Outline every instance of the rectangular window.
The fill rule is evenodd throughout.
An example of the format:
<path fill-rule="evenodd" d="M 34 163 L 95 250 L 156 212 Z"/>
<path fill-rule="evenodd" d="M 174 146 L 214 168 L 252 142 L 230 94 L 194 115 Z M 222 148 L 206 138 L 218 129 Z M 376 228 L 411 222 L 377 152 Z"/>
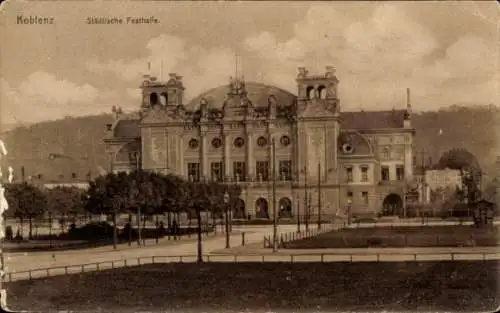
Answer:
<path fill-rule="evenodd" d="M 361 182 L 368 182 L 368 167 L 364 166 L 362 166 L 361 169 Z"/>
<path fill-rule="evenodd" d="M 234 179 L 240 181 L 245 181 L 246 179 L 246 167 L 245 162 L 233 162 L 233 171 Z"/>
<path fill-rule="evenodd" d="M 269 181 L 269 162 L 267 161 L 256 161 L 256 166 L 257 180 L 268 181 Z"/>
<path fill-rule="evenodd" d="M 363 204 L 367 205 L 369 204 L 368 199 L 368 192 L 362 192 L 362 194 Z"/>
<path fill-rule="evenodd" d="M 350 204 L 353 202 L 353 193 L 352 191 L 348 191 L 347 194 L 347 203 Z"/>
<path fill-rule="evenodd" d="M 188 177 L 191 181 L 195 181 L 196 182 L 200 181 L 200 163 L 188 163 Z"/>
<path fill-rule="evenodd" d="M 212 162 L 211 165 L 211 179 L 214 181 L 222 181 L 223 179 L 223 163 L 221 162 Z"/>
<path fill-rule="evenodd" d="M 389 169 L 389 167 L 387 166 L 382 166 L 381 171 L 381 177 L 382 181 L 389 181 L 390 179 L 389 172 L 390 174 Z"/>
<path fill-rule="evenodd" d="M 404 172 L 404 166 L 400 165 L 399 164 L 396 168 L 396 172 L 397 180 L 404 180 L 405 173 Z"/>
<path fill-rule="evenodd" d="M 346 168 L 347 180 L 348 183 L 353 182 L 353 170 L 350 166 L 349 168 Z"/>
<path fill-rule="evenodd" d="M 279 176 L 281 180 L 283 180 L 287 181 L 292 180 L 292 169 L 291 160 L 282 160 L 280 161 L 279 162 Z"/>

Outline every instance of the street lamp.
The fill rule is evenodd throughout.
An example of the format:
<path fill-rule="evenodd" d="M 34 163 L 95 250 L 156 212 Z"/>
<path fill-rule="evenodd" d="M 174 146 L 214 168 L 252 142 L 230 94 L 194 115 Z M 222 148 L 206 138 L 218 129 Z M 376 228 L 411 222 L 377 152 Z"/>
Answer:
<path fill-rule="evenodd" d="M 297 233 L 300 233 L 301 232 L 300 227 L 301 226 L 300 223 L 300 199 L 297 199 Z"/>
<path fill-rule="evenodd" d="M 225 224 L 226 242 L 226 249 L 231 247 L 230 246 L 229 227 L 229 218 L 228 214 L 229 204 L 229 195 L 226 189 L 224 196 L 224 200 L 225 212 Z"/>

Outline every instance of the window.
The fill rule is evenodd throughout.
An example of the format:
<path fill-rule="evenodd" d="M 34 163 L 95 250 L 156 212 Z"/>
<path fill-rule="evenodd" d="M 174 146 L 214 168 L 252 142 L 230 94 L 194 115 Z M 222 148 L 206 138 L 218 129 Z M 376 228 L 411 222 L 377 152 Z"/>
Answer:
<path fill-rule="evenodd" d="M 234 144 L 235 147 L 240 148 L 244 145 L 245 142 L 243 138 L 239 137 L 235 139 Z"/>
<path fill-rule="evenodd" d="M 280 161 L 279 162 L 279 176 L 281 180 L 283 180 L 287 181 L 292 180 L 292 167 L 291 160 L 282 160 Z"/>
<path fill-rule="evenodd" d="M 221 139 L 217 138 L 214 138 L 212 141 L 212 146 L 215 148 L 220 148 L 222 145 L 222 143 Z"/>
<path fill-rule="evenodd" d="M 262 136 L 258 138 L 257 141 L 257 145 L 261 147 L 263 147 L 267 145 L 267 139 L 264 137 Z"/>
<path fill-rule="evenodd" d="M 188 178 L 192 181 L 198 182 L 200 179 L 200 163 L 188 163 Z"/>
<path fill-rule="evenodd" d="M 362 192 L 362 194 L 363 204 L 367 205 L 369 204 L 368 197 L 368 192 Z"/>
<path fill-rule="evenodd" d="M 361 166 L 361 182 L 368 182 L 368 166 Z"/>
<path fill-rule="evenodd" d="M 215 181 L 222 181 L 223 179 L 222 162 L 212 162 L 211 165 L 211 179 Z"/>
<path fill-rule="evenodd" d="M 397 180 L 404 180 L 404 166 L 400 165 L 399 165 L 397 166 L 396 167 L 396 172 Z"/>
<path fill-rule="evenodd" d="M 387 147 L 386 146 L 383 150 L 382 157 L 383 160 L 390 160 L 390 149 Z"/>
<path fill-rule="evenodd" d="M 286 146 L 288 146 L 290 143 L 290 138 L 287 136 L 282 136 L 280 139 L 280 141 L 281 145 Z"/>
<path fill-rule="evenodd" d="M 353 202 L 353 193 L 352 191 L 348 191 L 347 194 L 347 203 L 350 204 Z"/>
<path fill-rule="evenodd" d="M 268 181 L 269 179 L 269 162 L 265 161 L 257 161 L 256 164 L 257 179 L 259 180 Z"/>
<path fill-rule="evenodd" d="M 348 167 L 347 169 L 346 167 L 346 173 L 347 181 L 348 183 L 353 182 L 353 169 L 352 167 Z"/>
<path fill-rule="evenodd" d="M 194 139 L 191 139 L 189 142 L 189 146 L 191 149 L 195 149 L 199 147 L 199 143 L 198 140 Z"/>
<path fill-rule="evenodd" d="M 238 180 L 239 181 L 245 181 L 246 179 L 246 167 L 245 162 L 234 162 L 233 164 L 233 168 L 234 178 Z"/>
<path fill-rule="evenodd" d="M 389 167 L 387 166 L 382 166 L 381 171 L 381 177 L 382 181 L 388 181 L 390 180 L 389 171 Z"/>

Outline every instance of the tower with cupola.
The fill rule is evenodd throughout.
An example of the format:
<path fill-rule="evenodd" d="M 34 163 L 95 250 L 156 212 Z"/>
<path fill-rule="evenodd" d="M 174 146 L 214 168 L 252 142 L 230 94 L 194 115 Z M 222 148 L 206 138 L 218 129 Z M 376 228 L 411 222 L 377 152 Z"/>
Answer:
<path fill-rule="evenodd" d="M 328 211 L 338 208 L 338 173 L 337 139 L 339 134 L 340 112 L 338 93 L 338 80 L 335 74 L 335 69 L 331 66 L 327 66 L 324 74 L 313 75 L 304 67 L 299 68 L 297 78 L 298 95 L 297 102 L 297 127 L 296 132 L 298 143 L 296 153 L 297 157 L 295 169 L 299 180 L 311 195 L 312 203 L 322 203 L 323 208 L 329 207 Z M 325 187 L 318 191 L 318 183 Z"/>

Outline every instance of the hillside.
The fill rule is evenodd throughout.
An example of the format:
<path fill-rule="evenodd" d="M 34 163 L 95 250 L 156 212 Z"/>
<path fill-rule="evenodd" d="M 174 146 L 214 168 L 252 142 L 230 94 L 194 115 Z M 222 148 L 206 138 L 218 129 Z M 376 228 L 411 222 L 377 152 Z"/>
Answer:
<path fill-rule="evenodd" d="M 105 124 L 112 121 L 112 115 L 97 115 L 77 118 L 67 118 L 60 120 L 45 122 L 30 126 L 17 128 L 4 134 L 3 138 L 9 151 L 9 161 L 19 176 L 21 166 L 25 167 L 26 177 L 42 173 L 45 180 L 67 179 L 71 178 L 71 173 L 76 172 L 79 179 L 84 179 L 90 170 L 92 176 L 98 175 L 101 170 L 109 168 L 109 158 L 105 155 L 102 140 L 105 129 Z M 500 129 L 499 117 L 500 109 L 486 106 L 470 108 L 456 106 L 437 111 L 414 114 L 413 123 L 417 133 L 416 138 L 416 155 L 418 164 L 422 159 L 422 151 L 426 160 L 430 157 L 436 163 L 442 153 L 452 148 L 465 148 L 475 155 L 486 172 L 492 172 L 493 163 L 500 152 L 496 136 Z M 66 157 L 53 160 L 48 159 L 49 153 L 57 153 Z"/>

